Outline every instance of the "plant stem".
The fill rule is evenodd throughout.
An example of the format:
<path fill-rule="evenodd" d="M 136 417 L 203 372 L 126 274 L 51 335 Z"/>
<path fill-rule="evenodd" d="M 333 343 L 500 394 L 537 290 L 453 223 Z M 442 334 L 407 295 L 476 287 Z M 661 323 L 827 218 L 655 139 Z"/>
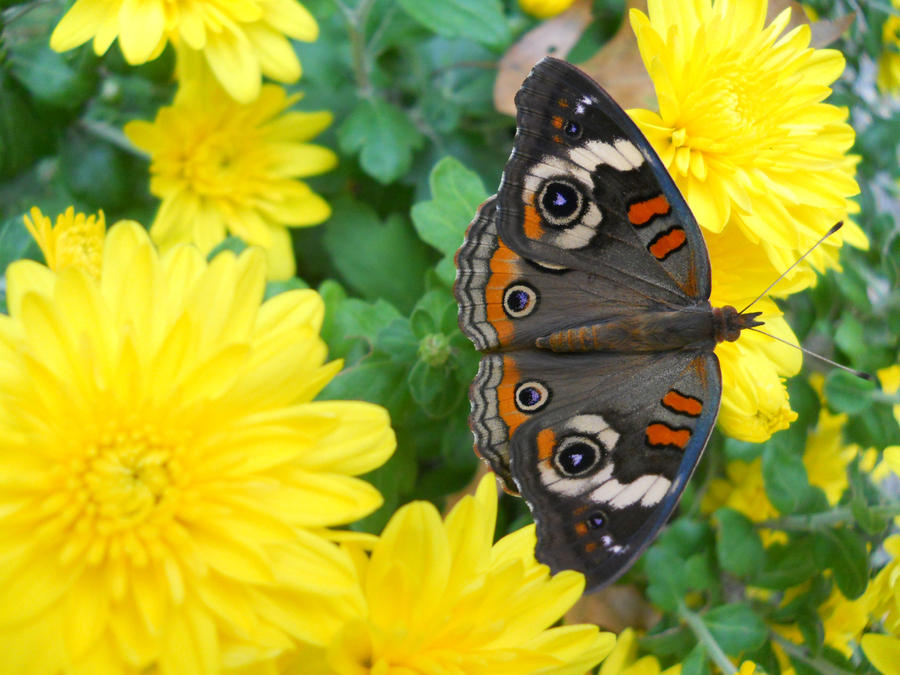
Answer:
<path fill-rule="evenodd" d="M 854 521 L 853 512 L 848 508 L 837 508 L 831 511 L 806 515 L 791 515 L 759 522 L 754 524 L 758 529 L 774 529 L 788 531 L 797 531 L 801 532 L 814 531 L 844 523 Z M 869 509 L 876 514 L 886 518 L 890 518 L 900 515 L 900 502 L 891 502 L 873 506 Z"/>
<path fill-rule="evenodd" d="M 347 27 L 352 49 L 354 73 L 360 96 L 368 99 L 373 93 L 370 75 L 370 65 L 367 51 L 366 34 L 366 25 L 375 0 L 361 0 L 355 8 L 351 8 L 341 0 L 333 0 L 341 13 Z"/>
<path fill-rule="evenodd" d="M 709 657 L 725 675 L 735 675 L 738 671 L 703 622 L 701 617 L 686 606 L 683 601 L 679 601 L 678 608 L 678 615 L 689 627 L 697 639 L 706 649 Z"/>
<path fill-rule="evenodd" d="M 78 121 L 77 125 L 90 134 L 111 144 L 128 153 L 143 159 L 149 159 L 149 155 L 140 150 L 134 146 L 121 130 L 107 123 L 87 119 L 83 119 Z"/>
<path fill-rule="evenodd" d="M 806 649 L 796 644 L 776 633 L 770 633 L 771 639 L 781 647 L 786 653 L 810 667 L 817 673 L 824 675 L 852 675 L 851 671 L 848 671 L 823 659 L 810 655 Z"/>

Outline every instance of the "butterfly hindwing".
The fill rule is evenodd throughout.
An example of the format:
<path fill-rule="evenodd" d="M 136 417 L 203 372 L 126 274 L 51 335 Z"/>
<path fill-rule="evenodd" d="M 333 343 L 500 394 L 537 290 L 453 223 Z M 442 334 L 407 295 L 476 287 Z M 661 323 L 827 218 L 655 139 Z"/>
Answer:
<path fill-rule="evenodd" d="M 648 356 L 595 354 L 556 356 L 534 351 L 504 356 L 513 365 L 518 381 L 506 378 L 521 416 L 510 430 L 509 452 L 511 477 L 534 514 L 538 537 L 537 558 L 555 570 L 576 569 L 586 574 L 588 589 L 611 582 L 629 567 L 669 517 L 701 455 L 717 415 L 721 391 L 718 361 L 713 352 L 664 352 Z M 543 401 L 523 412 L 521 402 Z"/>
<path fill-rule="evenodd" d="M 632 274 L 683 297 L 706 300 L 709 296 L 709 263 L 702 235 L 685 201 L 651 146 L 626 114 L 601 87 L 574 66 L 549 57 L 536 64 L 517 95 L 517 137 L 498 192 L 498 229 L 502 240 L 526 258 L 590 272 L 607 261 L 615 269 Z"/>

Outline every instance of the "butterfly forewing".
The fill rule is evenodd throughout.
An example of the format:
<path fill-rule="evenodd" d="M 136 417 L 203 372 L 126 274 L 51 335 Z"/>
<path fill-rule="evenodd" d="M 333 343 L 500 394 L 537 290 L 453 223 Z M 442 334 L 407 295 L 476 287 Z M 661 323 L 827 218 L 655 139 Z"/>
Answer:
<path fill-rule="evenodd" d="M 649 283 L 660 285 L 660 299 L 673 293 L 694 299 L 709 298 L 709 264 L 704 242 L 690 210 L 656 153 L 625 112 L 594 81 L 570 64 L 548 57 L 536 65 L 517 95 L 517 136 L 498 194 L 500 237 L 514 250 L 531 259 L 591 272 L 598 267 L 598 255 L 623 273 L 638 274 Z"/>

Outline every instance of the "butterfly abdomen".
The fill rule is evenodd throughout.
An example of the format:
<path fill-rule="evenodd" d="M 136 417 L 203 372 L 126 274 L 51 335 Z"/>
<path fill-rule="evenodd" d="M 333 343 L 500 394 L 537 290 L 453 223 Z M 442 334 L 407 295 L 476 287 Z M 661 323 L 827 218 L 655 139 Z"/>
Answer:
<path fill-rule="evenodd" d="M 614 317 L 604 321 L 556 331 L 536 340 L 537 347 L 555 352 L 591 352 L 600 351 L 634 353 L 658 352 L 690 348 L 711 348 L 721 341 L 737 339 L 742 329 L 760 324 L 755 321 L 756 315 L 740 315 L 733 307 L 713 308 L 707 304 L 678 310 L 650 311 Z"/>

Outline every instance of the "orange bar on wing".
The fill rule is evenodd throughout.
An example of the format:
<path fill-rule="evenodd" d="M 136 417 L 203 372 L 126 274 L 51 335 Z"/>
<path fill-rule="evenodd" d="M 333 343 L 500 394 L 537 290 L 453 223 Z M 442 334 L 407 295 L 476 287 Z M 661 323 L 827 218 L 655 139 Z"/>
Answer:
<path fill-rule="evenodd" d="M 663 405 L 675 412 L 695 417 L 700 415 L 702 411 L 702 401 L 693 397 L 684 395 L 673 389 L 668 392 L 662 399 Z"/>
<path fill-rule="evenodd" d="M 541 218 L 536 208 L 530 204 L 526 204 L 524 208 L 524 230 L 525 234 L 529 239 L 536 240 L 540 239 L 543 235 L 545 231 L 541 222 Z"/>
<path fill-rule="evenodd" d="M 669 255 L 683 246 L 686 241 L 686 235 L 683 229 L 679 228 L 674 228 L 655 239 L 649 247 L 649 251 L 659 260 L 663 260 Z"/>
<path fill-rule="evenodd" d="M 552 456 L 556 441 L 555 434 L 553 430 L 549 428 L 545 428 L 538 432 L 537 437 L 538 456 L 539 460 L 549 460 Z"/>
<path fill-rule="evenodd" d="M 629 206 L 628 217 L 631 223 L 638 226 L 644 225 L 657 215 L 663 215 L 668 213 L 670 206 L 664 195 L 661 194 L 651 199 L 634 203 Z"/>
<path fill-rule="evenodd" d="M 514 433 L 518 426 L 527 420 L 528 416 L 518 410 L 515 404 L 515 389 L 520 380 L 520 373 L 513 359 L 504 356 L 502 377 L 497 389 L 498 412 L 501 418 L 506 425 L 510 436 Z"/>
<path fill-rule="evenodd" d="M 648 443 L 653 446 L 673 446 L 684 449 L 690 440 L 691 434 L 690 430 L 686 429 L 673 429 L 662 423 L 653 423 L 647 427 L 646 434 Z"/>

